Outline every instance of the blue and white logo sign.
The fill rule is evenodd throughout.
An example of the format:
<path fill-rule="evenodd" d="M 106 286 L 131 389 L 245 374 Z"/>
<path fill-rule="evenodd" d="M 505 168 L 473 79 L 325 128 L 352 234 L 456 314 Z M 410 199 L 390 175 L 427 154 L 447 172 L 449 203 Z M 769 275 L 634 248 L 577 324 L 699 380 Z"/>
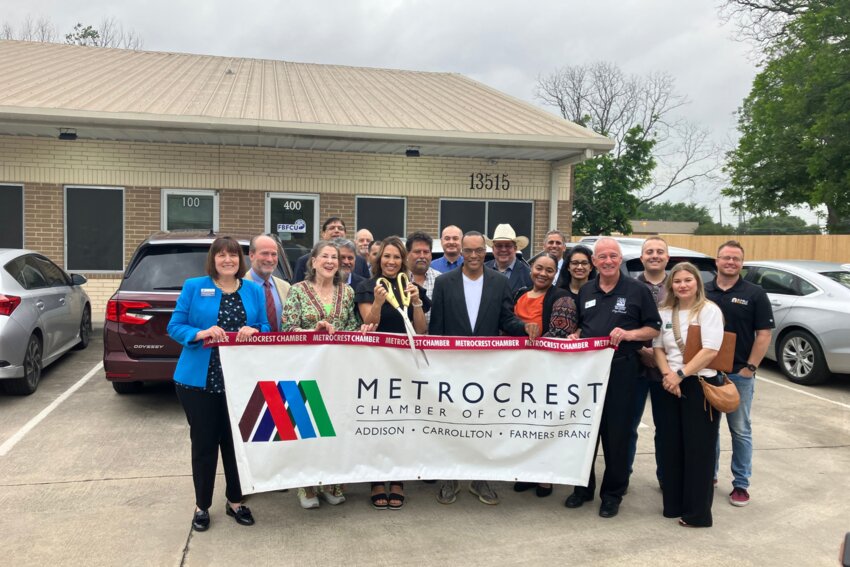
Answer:
<path fill-rule="evenodd" d="M 302 219 L 298 219 L 291 223 L 282 223 L 277 225 L 277 232 L 279 233 L 283 232 L 294 233 L 306 233 L 307 229 L 306 222 Z"/>

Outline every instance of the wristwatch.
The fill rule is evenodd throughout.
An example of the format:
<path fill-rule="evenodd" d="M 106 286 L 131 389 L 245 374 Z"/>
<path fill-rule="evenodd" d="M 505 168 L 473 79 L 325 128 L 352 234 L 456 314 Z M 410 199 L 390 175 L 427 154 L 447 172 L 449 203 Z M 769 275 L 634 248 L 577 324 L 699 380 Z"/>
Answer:
<path fill-rule="evenodd" d="M 681 368 L 676 372 L 680 378 L 684 379 L 686 376 Z"/>
<path fill-rule="evenodd" d="M 748 363 L 746 366 L 747 369 L 754 373 L 755 373 L 758 367 L 756 365 Z"/>

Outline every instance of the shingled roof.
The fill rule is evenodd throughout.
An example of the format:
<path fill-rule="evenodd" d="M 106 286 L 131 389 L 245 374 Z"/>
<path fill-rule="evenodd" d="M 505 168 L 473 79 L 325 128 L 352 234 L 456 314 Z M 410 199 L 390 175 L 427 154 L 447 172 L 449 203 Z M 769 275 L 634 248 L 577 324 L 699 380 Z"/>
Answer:
<path fill-rule="evenodd" d="M 0 93 L 0 134 L 56 136 L 60 127 L 75 128 L 82 138 L 249 145 L 390 153 L 402 152 L 410 145 L 422 147 L 422 154 L 555 160 L 607 152 L 614 144 L 607 138 L 459 74 L 407 71 L 162 52 L 139 51 L 0 40 L 0 73 L 4 85 Z"/>

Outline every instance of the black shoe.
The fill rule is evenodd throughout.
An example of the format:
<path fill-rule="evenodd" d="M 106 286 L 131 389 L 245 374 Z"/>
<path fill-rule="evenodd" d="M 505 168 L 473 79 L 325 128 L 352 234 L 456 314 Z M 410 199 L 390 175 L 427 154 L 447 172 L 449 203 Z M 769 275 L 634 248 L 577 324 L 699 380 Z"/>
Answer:
<path fill-rule="evenodd" d="M 605 518 L 610 518 L 614 517 L 618 514 L 620 503 L 615 500 L 603 500 L 600 506 L 599 512 L 599 516 Z"/>
<path fill-rule="evenodd" d="M 524 492 L 531 489 L 536 487 L 538 483 L 525 482 L 519 481 L 514 483 L 513 490 L 516 492 Z"/>
<path fill-rule="evenodd" d="M 593 495 L 585 492 L 573 492 L 566 500 L 564 505 L 568 508 L 577 508 L 581 507 L 586 502 L 593 501 Z"/>
<path fill-rule="evenodd" d="M 241 505 L 234 511 L 230 505 L 230 503 L 226 503 L 226 514 L 233 517 L 238 524 L 246 526 L 254 525 L 255 521 L 249 508 L 243 505 Z"/>
<path fill-rule="evenodd" d="M 205 531 L 209 528 L 210 522 L 210 518 L 209 514 L 207 510 L 197 510 L 194 514 L 192 524 L 193 530 L 201 532 Z"/>
<path fill-rule="evenodd" d="M 551 495 L 553 491 L 553 486 L 544 487 L 538 484 L 535 492 L 537 497 L 547 497 Z"/>

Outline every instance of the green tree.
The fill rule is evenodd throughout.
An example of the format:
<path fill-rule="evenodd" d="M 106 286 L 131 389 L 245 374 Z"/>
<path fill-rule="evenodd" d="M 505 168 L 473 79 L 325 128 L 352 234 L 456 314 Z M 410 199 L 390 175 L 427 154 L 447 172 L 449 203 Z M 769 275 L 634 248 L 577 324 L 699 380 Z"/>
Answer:
<path fill-rule="evenodd" d="M 632 193 L 636 187 L 642 187 L 649 183 L 655 163 L 652 152 L 655 142 L 644 135 L 643 129 L 638 125 L 626 132 L 619 157 L 605 155 L 594 158 L 576 166 L 575 179 L 575 194 L 573 224 L 573 232 L 588 235 L 619 233 L 629 234 L 633 231 L 629 221 L 637 209 L 640 200 Z"/>
<path fill-rule="evenodd" d="M 65 35 L 65 43 L 74 45 L 93 46 L 100 46 L 101 42 L 100 33 L 90 25 L 83 27 L 82 23 L 77 23 L 71 32 Z"/>
<path fill-rule="evenodd" d="M 723 225 L 714 221 L 707 207 L 689 203 L 659 202 L 641 203 L 635 217 L 644 220 L 699 222 L 695 235 L 731 234 L 736 233 L 736 229 L 730 225 Z"/>
<path fill-rule="evenodd" d="M 807 225 L 805 221 L 798 217 L 784 214 L 756 217 L 753 218 L 739 227 L 740 234 L 750 234 L 754 235 L 765 234 L 820 234 L 820 228 L 816 225 Z"/>
<path fill-rule="evenodd" d="M 850 0 L 810 0 L 802 11 L 782 15 L 782 33 L 775 36 L 767 49 L 767 59 L 740 111 L 738 126 L 741 136 L 738 147 L 727 155 L 731 184 L 723 193 L 733 198 L 733 205 L 758 216 L 786 212 L 793 206 L 826 207 L 826 229 L 830 233 L 850 232 L 850 102 Z"/>

